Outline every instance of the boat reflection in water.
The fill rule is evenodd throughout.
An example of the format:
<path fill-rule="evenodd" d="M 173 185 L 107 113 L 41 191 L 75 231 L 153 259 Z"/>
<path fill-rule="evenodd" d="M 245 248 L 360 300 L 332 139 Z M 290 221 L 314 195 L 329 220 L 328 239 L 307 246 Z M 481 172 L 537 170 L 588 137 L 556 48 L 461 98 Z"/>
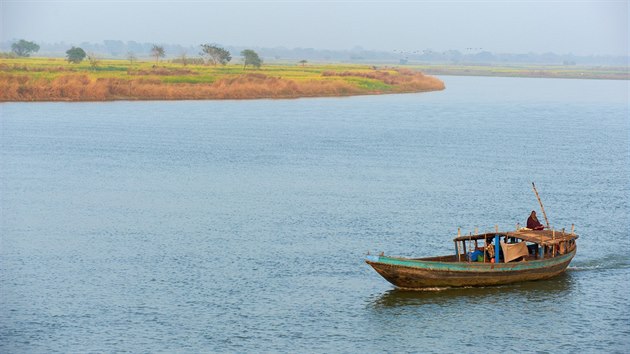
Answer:
<path fill-rule="evenodd" d="M 483 307 L 487 305 L 489 310 L 498 303 L 505 305 L 525 302 L 530 303 L 555 298 L 562 298 L 569 295 L 574 285 L 574 279 L 571 274 L 566 272 L 553 279 L 489 287 L 445 288 L 431 288 L 420 291 L 395 288 L 381 294 L 370 301 L 370 306 L 375 309 L 393 308 L 411 306 L 443 306 L 458 305 L 462 302 Z"/>

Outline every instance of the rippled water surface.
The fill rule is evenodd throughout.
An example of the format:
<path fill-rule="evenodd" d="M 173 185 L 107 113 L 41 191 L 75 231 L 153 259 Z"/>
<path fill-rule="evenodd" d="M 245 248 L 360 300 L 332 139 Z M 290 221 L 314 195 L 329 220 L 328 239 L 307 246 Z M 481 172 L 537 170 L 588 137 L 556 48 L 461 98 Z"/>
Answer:
<path fill-rule="evenodd" d="M 630 349 L 629 250 L 630 181 L 628 83 L 620 81 L 445 77 L 446 91 L 418 94 L 294 100 L 0 104 L 1 151 L 0 180 L 0 351 L 5 352 L 378 352 L 468 352 L 481 351 L 576 352 L 626 352 Z M 362 261 L 367 250 L 405 256 L 449 255 L 458 226 L 467 231 L 512 228 L 538 206 L 530 184 L 536 182 L 552 226 L 563 228 L 575 223 L 579 235 L 577 255 L 566 274 L 552 280 L 499 287 L 416 292 L 396 290 Z"/>

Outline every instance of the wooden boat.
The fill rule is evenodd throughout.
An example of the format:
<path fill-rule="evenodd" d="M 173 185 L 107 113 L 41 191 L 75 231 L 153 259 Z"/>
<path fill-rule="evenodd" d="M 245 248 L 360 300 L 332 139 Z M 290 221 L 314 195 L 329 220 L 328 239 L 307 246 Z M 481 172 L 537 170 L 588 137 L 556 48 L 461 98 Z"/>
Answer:
<path fill-rule="evenodd" d="M 455 287 L 490 286 L 551 278 L 564 272 L 576 253 L 576 240 L 578 236 L 573 231 L 573 226 L 571 232 L 548 230 L 536 231 L 522 228 L 511 232 L 494 232 L 455 237 L 455 254 L 437 257 L 419 258 L 392 257 L 383 255 L 368 255 L 365 262 L 373 267 L 378 273 L 395 286 L 408 289 Z"/>

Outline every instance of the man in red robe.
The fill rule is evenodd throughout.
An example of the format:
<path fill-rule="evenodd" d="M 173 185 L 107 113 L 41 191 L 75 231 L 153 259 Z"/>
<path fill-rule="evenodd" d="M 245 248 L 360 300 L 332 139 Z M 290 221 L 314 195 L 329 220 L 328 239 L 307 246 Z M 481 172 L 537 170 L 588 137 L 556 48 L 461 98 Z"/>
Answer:
<path fill-rule="evenodd" d="M 535 211 L 532 211 L 528 219 L 527 220 L 527 228 L 534 230 L 543 230 L 544 228 L 545 227 L 541 224 L 537 218 L 536 213 Z"/>

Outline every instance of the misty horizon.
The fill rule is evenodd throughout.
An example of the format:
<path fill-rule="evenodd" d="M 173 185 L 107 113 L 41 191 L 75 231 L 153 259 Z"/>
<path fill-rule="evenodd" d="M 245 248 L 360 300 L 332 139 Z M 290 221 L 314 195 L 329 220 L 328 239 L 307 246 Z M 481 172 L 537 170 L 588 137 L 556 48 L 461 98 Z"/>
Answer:
<path fill-rule="evenodd" d="M 430 63 L 473 64 L 490 64 L 494 63 L 515 64 L 595 65 L 627 66 L 630 59 L 628 56 L 599 55 L 583 56 L 567 53 L 546 52 L 542 53 L 495 53 L 487 51 L 482 48 L 470 48 L 464 51 L 451 49 L 440 52 L 434 51 L 428 49 L 412 51 L 394 51 L 372 50 L 356 46 L 352 48 L 336 50 L 330 49 L 306 48 L 267 47 L 228 45 L 215 43 L 231 52 L 234 59 L 238 60 L 241 51 L 245 49 L 255 49 L 267 62 L 282 62 L 304 60 L 315 62 L 332 62 L 397 64 Z M 125 59 L 132 55 L 139 58 L 152 59 L 151 49 L 154 44 L 162 46 L 165 50 L 165 60 L 181 59 L 183 55 L 188 58 L 201 58 L 200 44 L 187 46 L 173 43 L 159 43 L 116 40 L 105 40 L 101 42 L 89 42 L 75 43 L 57 42 L 53 43 L 37 42 L 41 49 L 32 56 L 57 57 L 65 57 L 68 49 L 72 47 L 79 47 L 102 58 L 119 59 Z M 14 39 L 8 41 L 0 42 L 0 52 L 11 52 L 11 44 L 20 39 Z"/>
<path fill-rule="evenodd" d="M 434 50 L 430 48 L 421 48 L 405 50 L 393 50 L 373 48 L 367 48 L 360 45 L 355 45 L 344 48 L 310 47 L 300 46 L 294 47 L 278 45 L 276 46 L 246 45 L 230 43 L 212 42 L 202 42 L 194 44 L 171 43 L 156 41 L 141 41 L 130 39 L 115 39 L 111 38 L 98 41 L 86 41 L 78 42 L 61 40 L 51 41 L 40 41 L 29 38 L 22 37 L 6 39 L 0 42 L 0 48 L 9 49 L 11 44 L 20 40 L 27 40 L 46 47 L 62 47 L 98 46 L 107 47 L 108 43 L 117 42 L 121 43 L 126 46 L 141 45 L 139 46 L 157 45 L 174 48 L 182 48 L 192 50 L 198 50 L 202 44 L 212 44 L 227 48 L 238 48 L 292 50 L 311 50 L 321 52 L 327 51 L 334 52 L 368 52 L 389 53 L 407 55 L 412 55 L 430 52 L 437 53 L 443 53 L 457 51 L 465 55 L 487 52 L 498 54 L 532 54 L 539 55 L 548 54 L 565 55 L 585 57 L 630 57 L 630 53 L 617 55 L 613 54 L 577 54 L 573 52 L 562 52 L 554 50 L 543 51 L 532 51 L 502 52 L 493 51 L 485 48 L 446 48 L 443 50 Z M 182 53 L 167 53 L 167 56 L 177 56 Z M 195 55 L 197 52 L 187 52 L 188 55 Z"/>
<path fill-rule="evenodd" d="M 350 1 L 329 3 L 303 2 L 296 3 L 259 1 L 237 2 L 150 2 L 146 1 L 118 2 L 18 1 L 9 0 L 2 3 L 2 42 L 23 39 L 45 43 L 65 43 L 77 45 L 121 38 L 142 43 L 177 44 L 185 47 L 208 43 L 217 43 L 225 46 L 267 48 L 307 48 L 338 51 L 359 48 L 369 51 L 402 52 L 457 50 L 465 54 L 484 51 L 495 53 L 555 53 L 582 56 L 628 56 L 628 3 L 618 1 L 586 2 L 565 1 L 546 3 L 516 1 L 503 3 L 467 1 L 445 2 L 366 2 Z"/>

